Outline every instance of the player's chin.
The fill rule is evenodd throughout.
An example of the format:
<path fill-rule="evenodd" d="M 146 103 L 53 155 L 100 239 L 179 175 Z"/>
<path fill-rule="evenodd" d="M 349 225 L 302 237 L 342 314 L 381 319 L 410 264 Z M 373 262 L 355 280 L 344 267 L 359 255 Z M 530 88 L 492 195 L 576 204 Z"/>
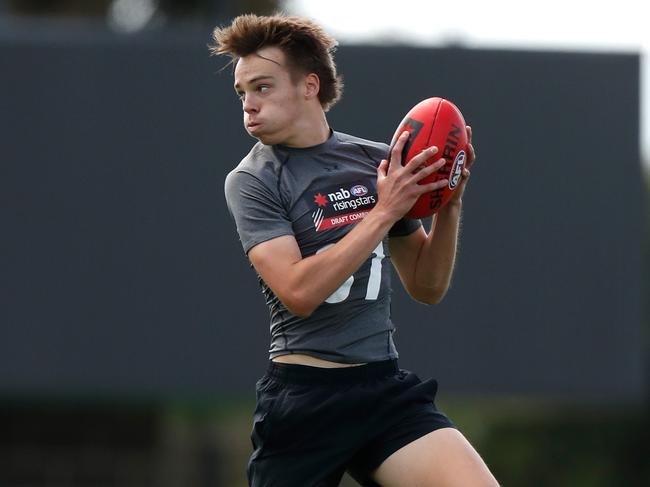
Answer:
<path fill-rule="evenodd" d="M 248 133 L 253 137 L 257 139 L 261 142 L 266 145 L 275 145 L 281 143 L 281 139 L 273 134 L 260 131 L 250 131 L 249 129 Z"/>

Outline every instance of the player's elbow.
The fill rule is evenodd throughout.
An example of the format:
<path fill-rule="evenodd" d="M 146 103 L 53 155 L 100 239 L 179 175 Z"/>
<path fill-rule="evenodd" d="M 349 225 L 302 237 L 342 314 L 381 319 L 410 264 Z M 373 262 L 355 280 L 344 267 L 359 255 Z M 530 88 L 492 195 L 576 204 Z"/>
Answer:
<path fill-rule="evenodd" d="M 314 312 L 314 308 L 302 306 L 299 304 L 297 305 L 286 306 L 289 312 L 295 316 L 302 318 L 308 318 Z"/>
<path fill-rule="evenodd" d="M 440 295 L 431 295 L 419 300 L 420 303 L 428 305 L 436 305 L 443 301 L 444 295 L 444 294 Z"/>
<path fill-rule="evenodd" d="M 316 303 L 302 292 L 298 290 L 288 293 L 281 300 L 290 313 L 301 318 L 307 318 L 313 313 L 320 303 Z"/>
<path fill-rule="evenodd" d="M 439 287 L 435 288 L 421 288 L 414 292 L 410 293 L 413 298 L 417 301 L 423 304 L 430 305 L 434 305 L 438 304 L 443 300 L 445 296 L 447 291 L 447 287 Z"/>

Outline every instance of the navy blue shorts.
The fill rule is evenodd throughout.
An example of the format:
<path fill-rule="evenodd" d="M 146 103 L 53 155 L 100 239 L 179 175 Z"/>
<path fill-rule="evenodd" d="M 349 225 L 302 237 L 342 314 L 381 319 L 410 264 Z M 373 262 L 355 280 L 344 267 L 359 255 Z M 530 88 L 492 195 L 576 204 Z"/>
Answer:
<path fill-rule="evenodd" d="M 251 438 L 254 450 L 248 465 L 249 484 L 253 487 L 324 487 L 337 486 L 346 470 L 363 486 L 376 486 L 370 475 L 391 454 L 413 441 L 435 430 L 454 426 L 445 415 L 437 410 L 434 403 L 437 387 L 436 380 L 421 381 L 414 373 L 397 368 L 397 361 L 391 360 L 354 367 L 331 369 L 270 362 L 267 372 L 257 383 L 257 401 Z"/>

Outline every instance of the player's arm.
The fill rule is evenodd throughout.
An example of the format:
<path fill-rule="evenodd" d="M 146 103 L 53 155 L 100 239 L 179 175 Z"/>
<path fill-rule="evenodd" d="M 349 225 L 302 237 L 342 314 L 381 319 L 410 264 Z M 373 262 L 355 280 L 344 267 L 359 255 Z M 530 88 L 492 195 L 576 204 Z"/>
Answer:
<path fill-rule="evenodd" d="M 342 239 L 333 246 L 322 252 L 303 258 L 295 238 L 289 235 L 275 238 L 257 245 L 249 251 L 249 258 L 258 273 L 292 314 L 304 317 L 308 316 L 329 296 L 337 289 L 361 266 L 391 227 L 391 219 L 379 212 L 371 212 Z"/>
<path fill-rule="evenodd" d="M 422 164 L 436 152 L 431 150 L 415 157 L 404 166 L 397 164 L 388 165 L 385 160 L 379 165 L 377 185 L 379 203 L 350 232 L 333 246 L 323 252 L 303 258 L 294 236 L 278 237 L 254 246 L 248 253 L 249 258 L 258 273 L 290 312 L 299 316 L 308 316 L 337 289 L 363 264 L 396 221 L 404 215 L 421 194 L 437 189 L 447 184 L 446 180 L 419 186 L 418 181 L 438 170 L 444 161 L 440 161 L 423 169 Z M 392 157 L 398 157 L 407 139 L 406 135 L 395 144 Z"/>
<path fill-rule="evenodd" d="M 448 203 L 432 220 L 431 229 L 428 233 L 421 227 L 407 236 L 391 238 L 389 242 L 391 259 L 406 290 L 415 300 L 428 304 L 436 304 L 442 300 L 449 287 L 454 267 L 461 207 L 460 202 L 452 205 Z"/>
<path fill-rule="evenodd" d="M 455 264 L 463 194 L 470 175 L 469 169 L 475 160 L 475 152 L 471 140 L 471 128 L 468 126 L 468 158 L 467 165 L 462 174 L 461 183 L 448 203 L 433 217 L 430 231 L 427 233 L 422 227 L 407 236 L 391 238 L 389 243 L 392 261 L 406 290 L 415 299 L 426 304 L 435 304 L 441 301 L 445 295 L 449 287 Z"/>

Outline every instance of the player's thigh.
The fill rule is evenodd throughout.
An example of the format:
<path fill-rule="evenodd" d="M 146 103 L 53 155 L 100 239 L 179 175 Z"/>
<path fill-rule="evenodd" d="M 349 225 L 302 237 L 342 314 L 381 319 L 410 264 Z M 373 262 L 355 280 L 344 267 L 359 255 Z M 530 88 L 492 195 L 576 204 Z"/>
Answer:
<path fill-rule="evenodd" d="M 373 478 L 383 487 L 487 487 L 497 487 L 498 483 L 476 451 L 459 431 L 453 428 L 443 428 L 432 432 L 410 443 L 394 453 L 384 461 L 374 473 Z"/>

